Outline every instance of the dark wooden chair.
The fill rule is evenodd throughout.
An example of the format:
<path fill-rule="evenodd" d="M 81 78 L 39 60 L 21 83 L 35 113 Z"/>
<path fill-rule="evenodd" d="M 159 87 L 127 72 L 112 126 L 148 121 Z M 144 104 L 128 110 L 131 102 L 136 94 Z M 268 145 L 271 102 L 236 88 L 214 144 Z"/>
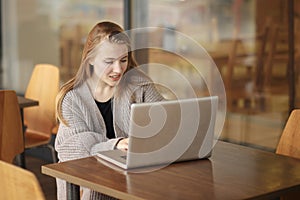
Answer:
<path fill-rule="evenodd" d="M 24 141 L 21 116 L 18 102 L 16 92 L 11 90 L 0 90 L 0 160 L 2 160 L 9 163 L 13 163 L 16 156 L 24 151 Z"/>
<path fill-rule="evenodd" d="M 252 37 L 244 36 L 234 36 L 228 55 L 228 60 L 224 77 L 224 81 L 228 100 L 228 106 L 229 110 L 240 109 L 237 107 L 248 108 L 255 107 L 250 104 L 258 102 L 255 98 L 260 98 L 259 94 L 261 93 L 263 84 L 262 80 L 264 68 L 264 61 L 266 54 L 267 43 L 270 32 L 270 28 L 269 23 L 266 23 L 262 29 L 260 33 Z M 239 106 L 239 101 L 242 101 L 243 105 Z"/>

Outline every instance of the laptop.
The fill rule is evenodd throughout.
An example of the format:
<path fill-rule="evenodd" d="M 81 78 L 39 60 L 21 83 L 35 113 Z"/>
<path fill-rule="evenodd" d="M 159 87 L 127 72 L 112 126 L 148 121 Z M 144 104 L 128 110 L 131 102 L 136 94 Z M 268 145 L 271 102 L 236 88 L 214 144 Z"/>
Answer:
<path fill-rule="evenodd" d="M 106 161 L 124 169 L 131 169 L 145 167 L 168 165 L 175 162 L 207 158 L 211 156 L 214 140 L 214 133 L 218 100 L 217 96 L 164 101 L 147 103 L 135 103 L 131 105 L 131 110 L 129 130 L 129 142 L 127 152 L 119 149 L 97 152 L 96 157 Z"/>

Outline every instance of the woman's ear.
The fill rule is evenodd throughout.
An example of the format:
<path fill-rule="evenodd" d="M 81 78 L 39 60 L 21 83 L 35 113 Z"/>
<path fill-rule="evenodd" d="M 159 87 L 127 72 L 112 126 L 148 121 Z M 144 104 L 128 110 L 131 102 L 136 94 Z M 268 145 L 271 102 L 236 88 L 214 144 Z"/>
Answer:
<path fill-rule="evenodd" d="M 89 63 L 89 65 L 94 65 L 94 61 L 90 60 Z"/>
<path fill-rule="evenodd" d="M 95 63 L 95 59 L 94 58 L 90 58 L 86 61 L 90 64 L 88 65 L 94 65 Z"/>
<path fill-rule="evenodd" d="M 89 66 L 87 70 L 88 70 L 89 77 L 90 75 L 91 77 L 94 71 L 94 66 L 91 64 L 89 64 Z"/>
<path fill-rule="evenodd" d="M 91 72 L 94 70 L 94 65 L 90 64 L 89 63 L 89 68 Z"/>

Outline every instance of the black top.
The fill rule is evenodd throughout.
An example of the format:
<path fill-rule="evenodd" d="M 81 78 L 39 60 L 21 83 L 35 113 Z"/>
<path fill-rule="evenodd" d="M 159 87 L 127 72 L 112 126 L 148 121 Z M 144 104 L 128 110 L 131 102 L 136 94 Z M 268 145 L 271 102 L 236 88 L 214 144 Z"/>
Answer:
<path fill-rule="evenodd" d="M 113 126 L 113 122 L 112 105 L 112 101 L 111 99 L 106 102 L 98 102 L 96 99 L 95 101 L 101 113 L 104 120 L 106 127 L 107 134 L 106 132 L 106 134 L 107 138 L 111 139 L 116 137 L 115 134 Z"/>

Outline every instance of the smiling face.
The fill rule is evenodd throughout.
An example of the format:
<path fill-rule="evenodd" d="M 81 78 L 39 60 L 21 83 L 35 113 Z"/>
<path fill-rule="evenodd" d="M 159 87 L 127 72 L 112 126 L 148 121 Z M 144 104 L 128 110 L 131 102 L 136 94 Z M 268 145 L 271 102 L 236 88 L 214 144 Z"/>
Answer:
<path fill-rule="evenodd" d="M 113 87 L 117 85 L 122 77 L 127 68 L 128 64 L 128 48 L 126 44 L 121 44 L 113 43 L 107 40 L 104 40 L 97 49 L 95 58 L 90 62 L 94 67 L 93 80 L 97 80 L 99 86 L 99 84 L 106 86 L 110 86 Z"/>

